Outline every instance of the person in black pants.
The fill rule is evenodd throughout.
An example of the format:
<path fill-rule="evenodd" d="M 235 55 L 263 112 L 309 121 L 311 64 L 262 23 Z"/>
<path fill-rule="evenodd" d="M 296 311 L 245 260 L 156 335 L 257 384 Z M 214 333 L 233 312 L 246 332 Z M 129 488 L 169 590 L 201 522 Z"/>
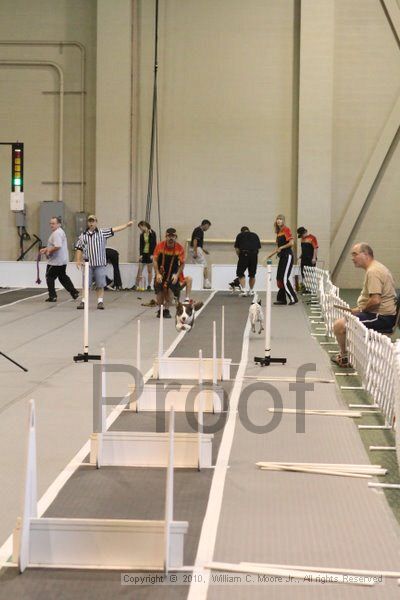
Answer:
<path fill-rule="evenodd" d="M 250 231 L 247 226 L 243 226 L 239 234 L 237 235 L 234 246 L 238 257 L 238 261 L 235 280 L 229 284 L 232 290 L 237 289 L 241 290 L 241 296 L 254 295 L 254 290 L 253 292 L 258 261 L 258 253 L 261 246 L 259 236 L 255 233 Z M 248 293 L 245 289 L 245 273 L 248 269 L 249 283 L 250 292 Z"/>
<path fill-rule="evenodd" d="M 151 291 L 152 289 L 151 285 L 153 276 L 153 254 L 157 243 L 157 239 L 155 231 L 153 231 L 150 224 L 145 221 L 139 221 L 138 226 L 141 232 L 139 246 L 139 265 L 135 283 L 131 290 L 140 290 L 140 283 L 142 276 L 144 265 L 147 265 L 148 276 L 147 287 L 147 291 Z"/>
<path fill-rule="evenodd" d="M 315 236 L 309 233 L 305 227 L 298 227 L 297 232 L 298 238 L 301 239 L 301 254 L 300 258 L 301 274 L 304 283 L 304 269 L 305 266 L 314 267 L 316 266 L 317 260 L 318 242 Z M 304 284 L 303 282 L 303 292 L 310 293 L 309 290 L 304 289 Z"/>
<path fill-rule="evenodd" d="M 274 225 L 276 234 L 276 250 L 267 257 L 272 258 L 276 253 L 279 258 L 277 273 L 277 282 L 278 290 L 277 299 L 274 305 L 293 305 L 299 301 L 290 281 L 290 276 L 293 265 L 293 253 L 292 249 L 294 242 L 292 234 L 290 230 L 285 224 L 285 216 L 280 214 L 277 217 Z"/>
<path fill-rule="evenodd" d="M 51 234 L 48 240 L 47 246 L 40 250 L 40 254 L 45 255 L 48 261 L 46 272 L 46 279 L 49 295 L 45 302 L 57 302 L 57 294 L 55 288 L 55 282 L 58 277 L 61 284 L 71 295 L 73 299 L 78 298 L 79 293 L 75 288 L 70 278 L 66 273 L 66 269 L 69 258 L 68 248 L 66 235 L 61 226 L 61 219 L 58 217 L 51 217 L 50 222 Z"/>
<path fill-rule="evenodd" d="M 111 264 L 113 268 L 113 279 L 106 277 L 107 288 L 111 288 L 111 287 L 115 290 L 122 290 L 122 281 L 119 266 L 119 252 L 112 248 L 106 247 L 106 257 L 107 263 Z"/>

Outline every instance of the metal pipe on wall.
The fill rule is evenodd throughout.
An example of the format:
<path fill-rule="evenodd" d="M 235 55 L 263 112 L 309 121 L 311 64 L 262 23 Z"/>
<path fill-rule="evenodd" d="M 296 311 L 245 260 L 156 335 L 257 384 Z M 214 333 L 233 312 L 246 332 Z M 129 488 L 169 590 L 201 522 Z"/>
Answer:
<path fill-rule="evenodd" d="M 60 65 L 52 61 L 40 60 L 8 60 L 0 60 L 0 65 L 11 66 L 21 66 L 36 67 L 49 66 L 55 69 L 59 76 L 59 134 L 58 167 L 58 200 L 62 202 L 63 196 L 63 144 L 64 128 L 63 123 L 64 101 L 64 75 Z"/>
<path fill-rule="evenodd" d="M 58 46 L 62 47 L 66 46 L 78 48 L 81 54 L 81 85 L 81 104 L 80 127 L 81 152 L 80 161 L 80 208 L 81 212 L 85 212 L 86 204 L 85 175 L 86 161 L 86 104 L 85 100 L 86 90 L 86 48 L 82 43 L 74 41 L 48 41 L 26 40 L 20 41 L 0 40 L 0 45 L 31 46 Z"/>

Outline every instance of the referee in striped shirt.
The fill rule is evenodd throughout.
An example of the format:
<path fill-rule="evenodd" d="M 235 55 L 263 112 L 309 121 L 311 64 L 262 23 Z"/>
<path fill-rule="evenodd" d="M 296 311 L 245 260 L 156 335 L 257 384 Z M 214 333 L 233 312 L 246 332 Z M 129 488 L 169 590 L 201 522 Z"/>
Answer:
<path fill-rule="evenodd" d="M 95 282 L 97 295 L 97 309 L 104 309 L 103 295 L 106 284 L 106 267 L 107 263 L 106 254 L 106 240 L 111 237 L 116 233 L 132 226 L 133 221 L 130 221 L 126 224 L 110 228 L 98 228 L 97 223 L 97 217 L 94 215 L 90 215 L 87 220 L 87 229 L 79 237 L 75 246 L 76 252 L 75 260 L 78 268 L 82 268 L 84 260 L 89 261 L 89 290 L 93 281 Z M 85 308 L 83 299 L 77 308 L 81 309 Z"/>

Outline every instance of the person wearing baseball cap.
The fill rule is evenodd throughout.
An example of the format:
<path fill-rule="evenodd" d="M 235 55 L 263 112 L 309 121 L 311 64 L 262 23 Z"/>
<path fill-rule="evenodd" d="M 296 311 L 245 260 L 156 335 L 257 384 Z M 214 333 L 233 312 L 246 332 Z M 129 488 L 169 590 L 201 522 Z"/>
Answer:
<path fill-rule="evenodd" d="M 103 296 L 106 285 L 106 267 L 107 263 L 106 252 L 106 240 L 111 237 L 116 233 L 132 226 L 133 220 L 123 225 L 106 228 L 98 228 L 96 215 L 92 214 L 87 217 L 87 228 L 79 237 L 75 245 L 76 253 L 76 263 L 78 268 L 82 268 L 84 260 L 89 262 L 89 289 L 93 280 L 95 281 L 97 294 L 97 308 L 103 310 L 104 308 Z M 83 299 L 77 308 L 81 309 L 85 308 Z"/>
<path fill-rule="evenodd" d="M 177 233 L 175 228 L 171 227 L 166 230 L 165 239 L 156 245 L 153 255 L 153 264 L 155 273 L 154 288 L 156 294 L 158 307 L 157 318 L 160 318 L 161 306 L 165 307 L 163 313 L 164 318 L 171 318 L 169 307 L 173 296 L 178 297 L 183 284 L 184 285 L 183 271 L 185 264 L 185 254 L 183 246 L 177 242 Z"/>

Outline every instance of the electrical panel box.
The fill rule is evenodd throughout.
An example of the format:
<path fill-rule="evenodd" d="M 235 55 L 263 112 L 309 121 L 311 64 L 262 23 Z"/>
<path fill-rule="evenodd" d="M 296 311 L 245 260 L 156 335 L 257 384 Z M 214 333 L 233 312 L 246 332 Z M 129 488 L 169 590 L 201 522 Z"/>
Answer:
<path fill-rule="evenodd" d="M 46 245 L 49 237 L 51 233 L 49 222 L 52 217 L 57 217 L 61 218 L 62 223 L 64 226 L 64 221 L 65 207 L 64 202 L 60 201 L 43 201 L 40 205 L 40 238 L 42 241 L 43 245 Z"/>
<path fill-rule="evenodd" d="M 26 209 L 25 209 L 22 211 L 16 212 L 15 215 L 15 221 L 16 227 L 25 227 L 26 225 Z"/>
<path fill-rule="evenodd" d="M 11 211 L 15 212 L 19 212 L 24 210 L 24 192 L 18 191 L 12 191 L 10 194 L 10 207 Z"/>

